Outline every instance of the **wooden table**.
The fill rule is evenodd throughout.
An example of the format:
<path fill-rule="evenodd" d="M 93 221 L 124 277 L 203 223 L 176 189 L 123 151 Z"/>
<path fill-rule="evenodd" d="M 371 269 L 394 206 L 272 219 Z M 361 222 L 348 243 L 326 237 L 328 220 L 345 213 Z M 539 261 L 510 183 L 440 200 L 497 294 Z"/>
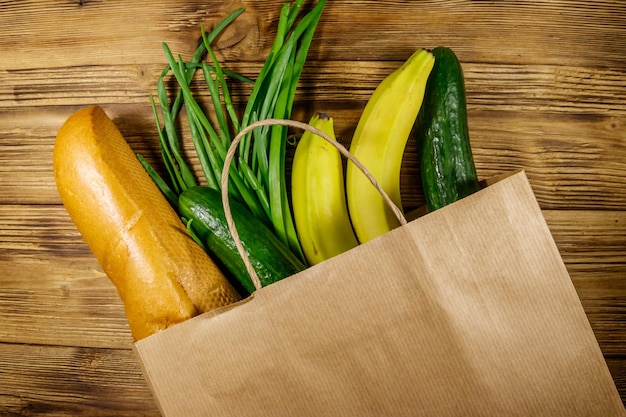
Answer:
<path fill-rule="evenodd" d="M 76 231 L 57 195 L 51 168 L 51 153 L 58 128 L 73 111 L 90 104 L 100 104 L 115 121 L 133 148 L 155 161 L 158 155 L 157 137 L 149 100 L 166 61 L 160 43 L 165 40 L 175 52 L 188 57 L 197 45 L 200 23 L 208 27 L 242 4 L 248 9 L 216 44 L 223 65 L 252 77 L 258 72 L 273 39 L 280 0 L 238 1 L 197 0 L 103 1 L 12 0 L 0 2 L 0 282 L 0 415 L 45 415 L 154 416 L 159 414 L 131 350 L 132 340 L 118 295 Z M 294 118 L 306 121 L 315 109 L 333 114 L 340 140 L 348 143 L 365 102 L 379 81 L 418 47 L 450 46 L 458 53 L 465 70 L 472 141 L 479 175 L 482 179 L 517 168 L 525 168 L 622 397 L 626 401 L 626 3 L 620 0 L 430 1 L 330 0 L 314 41 L 299 92 Z M 415 147 L 409 144 L 403 178 L 407 207 L 418 207 L 424 202 L 416 186 Z M 241 90 L 235 100 L 241 105 L 246 96 Z"/>

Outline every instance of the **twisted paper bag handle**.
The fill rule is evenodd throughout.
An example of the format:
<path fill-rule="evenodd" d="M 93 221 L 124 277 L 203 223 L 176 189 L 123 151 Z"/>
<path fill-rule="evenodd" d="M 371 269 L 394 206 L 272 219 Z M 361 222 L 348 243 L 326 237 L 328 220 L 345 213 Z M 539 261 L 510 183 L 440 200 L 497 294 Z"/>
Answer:
<path fill-rule="evenodd" d="M 239 132 L 232 141 L 225 158 L 221 179 L 221 188 L 222 202 L 228 227 L 233 238 L 235 244 L 256 289 L 260 289 L 262 286 L 257 274 L 252 265 L 240 239 L 231 213 L 228 193 L 229 171 L 232 160 L 237 150 L 238 145 L 245 135 L 254 129 L 262 126 L 279 125 L 287 126 L 309 131 L 314 134 L 324 139 L 338 149 L 340 153 L 356 166 L 368 179 L 381 195 L 396 217 L 402 226 L 408 223 L 403 213 L 383 189 L 378 182 L 369 172 L 343 145 L 329 137 L 327 134 L 314 127 L 302 122 L 286 119 L 266 119 L 250 124 Z"/>

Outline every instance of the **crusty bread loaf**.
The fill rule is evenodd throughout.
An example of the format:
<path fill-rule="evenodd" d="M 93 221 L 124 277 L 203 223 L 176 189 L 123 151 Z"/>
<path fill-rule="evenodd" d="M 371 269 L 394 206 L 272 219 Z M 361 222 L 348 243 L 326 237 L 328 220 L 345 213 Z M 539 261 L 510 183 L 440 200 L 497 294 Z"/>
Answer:
<path fill-rule="evenodd" d="M 208 255 L 192 239 L 176 213 L 138 161 L 134 153 L 114 123 L 99 106 L 90 106 L 79 110 L 70 116 L 58 132 L 53 153 L 53 167 L 58 190 L 64 205 L 77 228 L 99 263 L 116 287 L 122 299 L 133 337 L 138 340 L 198 314 L 237 301 L 240 297 Z"/>

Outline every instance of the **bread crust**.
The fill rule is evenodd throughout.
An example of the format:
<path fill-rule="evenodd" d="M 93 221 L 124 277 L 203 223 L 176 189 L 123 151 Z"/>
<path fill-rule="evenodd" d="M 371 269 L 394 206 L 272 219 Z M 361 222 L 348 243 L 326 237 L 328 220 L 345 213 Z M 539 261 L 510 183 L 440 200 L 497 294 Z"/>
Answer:
<path fill-rule="evenodd" d="M 90 106 L 79 110 L 69 117 L 58 132 L 53 153 L 53 168 L 58 191 L 65 208 L 100 265 L 116 287 L 123 302 L 133 337 L 138 340 L 186 320 L 200 313 L 235 302 L 241 298 L 209 256 L 193 240 L 176 213 L 138 161 L 135 154 L 114 123 L 99 106 Z"/>

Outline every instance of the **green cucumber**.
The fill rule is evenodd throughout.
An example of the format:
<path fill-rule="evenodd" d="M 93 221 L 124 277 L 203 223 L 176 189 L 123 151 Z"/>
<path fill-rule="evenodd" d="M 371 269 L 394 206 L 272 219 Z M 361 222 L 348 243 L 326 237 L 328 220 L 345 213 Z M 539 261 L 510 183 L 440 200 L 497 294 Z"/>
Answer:
<path fill-rule="evenodd" d="M 256 289 L 238 251 L 227 224 L 220 191 L 204 186 L 195 186 L 184 191 L 179 197 L 178 206 L 181 216 L 187 220 L 190 231 L 222 269 L 244 295 L 253 293 Z M 231 198 L 230 205 L 233 220 L 240 239 L 253 267 L 257 274 L 262 286 L 266 286 L 303 270 L 305 266 L 284 243 L 280 241 L 267 225 L 255 218 L 249 210 L 236 200 Z"/>
<path fill-rule="evenodd" d="M 428 210 L 433 211 L 474 193 L 480 188 L 470 143 L 467 113 L 464 76 L 460 62 L 453 51 L 446 47 L 437 47 L 431 51 L 435 58 L 435 63 L 428 80 L 424 100 L 416 121 L 416 130 L 422 185 Z"/>

